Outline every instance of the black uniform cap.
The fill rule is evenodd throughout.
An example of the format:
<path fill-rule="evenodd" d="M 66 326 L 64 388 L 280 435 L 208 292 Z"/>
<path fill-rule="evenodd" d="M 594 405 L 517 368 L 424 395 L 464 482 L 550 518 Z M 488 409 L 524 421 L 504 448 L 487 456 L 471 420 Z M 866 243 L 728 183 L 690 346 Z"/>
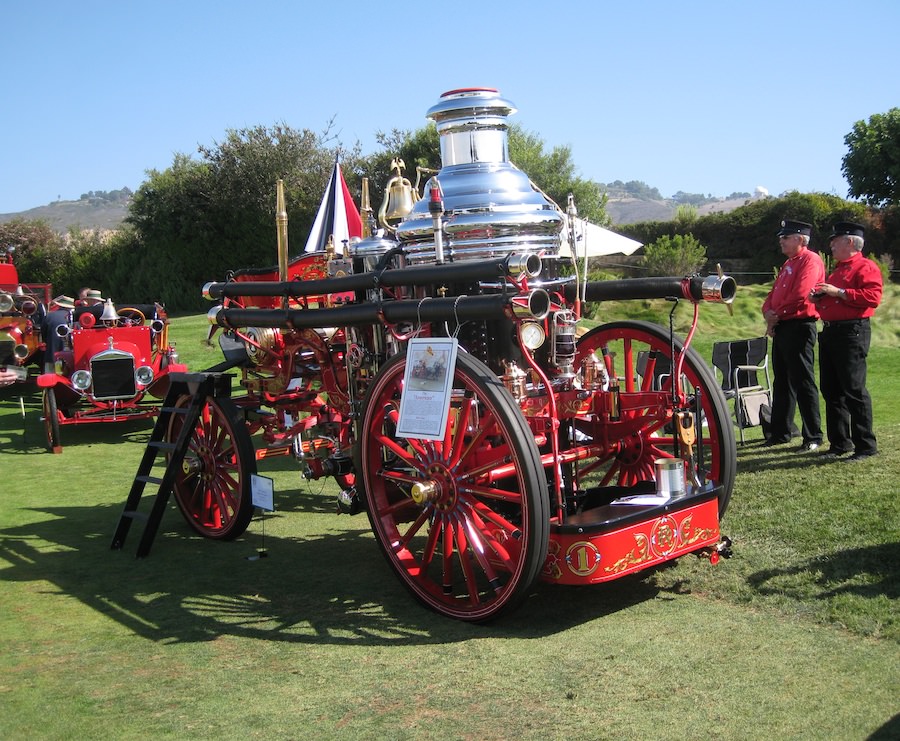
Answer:
<path fill-rule="evenodd" d="M 776 233 L 778 237 L 794 234 L 800 234 L 810 236 L 812 228 L 811 224 L 798 221 L 784 219 L 781 223 L 781 229 Z"/>
<path fill-rule="evenodd" d="M 835 224 L 832 229 L 832 233 L 829 237 L 829 240 L 839 236 L 856 236 L 864 238 L 864 227 L 859 224 L 851 222 L 840 222 Z"/>

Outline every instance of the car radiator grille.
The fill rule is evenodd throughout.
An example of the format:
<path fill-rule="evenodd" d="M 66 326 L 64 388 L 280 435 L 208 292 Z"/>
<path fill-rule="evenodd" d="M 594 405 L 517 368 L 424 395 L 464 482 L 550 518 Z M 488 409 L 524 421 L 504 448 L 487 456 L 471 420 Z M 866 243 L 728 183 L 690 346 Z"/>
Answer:
<path fill-rule="evenodd" d="M 135 372 L 133 357 L 125 358 L 104 358 L 94 359 L 91 364 L 91 370 L 93 381 L 93 394 L 95 398 L 100 400 L 123 399 L 132 399 L 137 393 L 134 370 Z"/>

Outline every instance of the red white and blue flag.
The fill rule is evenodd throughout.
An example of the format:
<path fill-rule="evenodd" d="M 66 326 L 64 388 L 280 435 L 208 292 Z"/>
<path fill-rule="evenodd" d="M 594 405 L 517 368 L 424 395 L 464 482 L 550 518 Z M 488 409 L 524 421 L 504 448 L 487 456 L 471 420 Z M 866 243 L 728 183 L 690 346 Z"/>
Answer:
<path fill-rule="evenodd" d="M 338 254 L 342 254 L 344 241 L 354 237 L 362 237 L 362 220 L 344 179 L 337 159 L 305 247 L 305 252 L 317 252 L 324 251 L 329 238 L 332 237 L 334 246 Z"/>

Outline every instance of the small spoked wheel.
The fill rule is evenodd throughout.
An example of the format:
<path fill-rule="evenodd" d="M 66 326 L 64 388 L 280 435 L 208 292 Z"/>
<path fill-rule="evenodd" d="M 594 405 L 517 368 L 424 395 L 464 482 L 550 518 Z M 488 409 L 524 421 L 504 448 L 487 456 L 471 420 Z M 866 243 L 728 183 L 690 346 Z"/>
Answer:
<path fill-rule="evenodd" d="M 180 510 L 190 526 L 204 537 L 221 540 L 231 540 L 240 536 L 248 526 L 253 514 L 251 478 L 256 472 L 256 462 L 251 440 L 241 413 L 231 400 L 226 398 L 209 398 L 202 409 L 198 420 L 190 434 L 188 448 L 181 468 L 174 481 L 174 494 Z M 175 443 L 184 423 L 183 415 L 173 414 L 167 433 L 167 441 Z M 184 407 L 190 404 L 190 396 L 182 396 L 175 406 Z"/>
<path fill-rule="evenodd" d="M 537 577 L 547 554 L 549 535 L 549 500 L 546 481 L 535 439 L 517 404 L 496 376 L 482 363 L 460 352 L 453 377 L 449 416 L 441 440 L 410 439 L 396 435 L 407 357 L 399 354 L 385 364 L 368 391 L 361 433 L 360 469 L 370 521 L 381 549 L 405 586 L 427 607 L 449 617 L 472 622 L 489 621 L 520 604 Z"/>
<path fill-rule="evenodd" d="M 601 434 L 605 447 L 597 459 L 580 468 L 579 475 L 589 475 L 600 485 L 631 485 L 654 478 L 654 459 L 672 455 L 675 445 L 675 431 L 671 416 L 673 404 L 669 402 L 668 413 L 654 404 L 624 411 L 620 420 L 608 424 Z M 672 353 L 668 331 L 658 325 L 640 321 L 621 321 L 600 325 L 577 340 L 576 368 L 592 353 L 598 358 L 609 357 L 624 394 L 665 389 L 672 390 Z M 698 392 L 700 399 L 700 418 L 697 424 L 697 450 L 703 453 L 706 477 L 723 487 L 719 499 L 719 517 L 725 513 L 733 489 L 736 472 L 736 442 L 726 399 L 709 366 L 693 348 L 688 348 L 682 368 L 683 389 L 688 407 L 693 408 Z M 582 427 L 578 434 L 592 435 L 598 431 Z M 677 339 L 674 347 L 678 352 L 684 345 Z"/>

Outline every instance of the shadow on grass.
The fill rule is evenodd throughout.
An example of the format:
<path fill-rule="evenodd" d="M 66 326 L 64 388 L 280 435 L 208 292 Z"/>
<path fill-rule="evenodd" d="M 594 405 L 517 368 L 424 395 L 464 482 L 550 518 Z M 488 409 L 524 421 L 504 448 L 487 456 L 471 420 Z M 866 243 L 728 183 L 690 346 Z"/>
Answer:
<path fill-rule="evenodd" d="M 759 593 L 765 595 L 777 594 L 802 600 L 809 599 L 810 590 L 814 589 L 812 596 L 817 599 L 829 599 L 842 595 L 853 595 L 865 598 L 874 598 L 882 596 L 892 599 L 900 598 L 900 572 L 896 569 L 900 559 L 900 543 L 894 542 L 867 547 L 855 548 L 819 555 L 799 564 L 784 568 L 762 570 L 750 575 L 747 582 Z M 815 575 L 813 582 L 816 588 L 811 588 L 807 575 Z M 795 580 L 799 576 L 804 576 L 802 580 Z"/>
<path fill-rule="evenodd" d="M 800 445 L 800 439 L 798 438 L 790 443 L 781 446 L 765 447 L 761 441 L 751 441 L 742 446 L 738 445 L 738 470 L 742 473 L 754 473 L 762 471 L 782 470 L 787 471 L 815 467 L 828 462 L 817 452 L 803 452 L 798 449 Z"/>
<path fill-rule="evenodd" d="M 900 736 L 900 714 L 897 714 L 867 738 L 867 741 L 896 741 Z"/>
<path fill-rule="evenodd" d="M 0 398 L 5 405 L 20 406 L 18 414 L 0 414 L 0 437 L 3 455 L 36 455 L 48 452 L 43 417 L 41 392 L 35 387 L 29 386 L 24 388 L 13 397 L 7 395 Z M 94 422 L 74 424 L 61 424 L 60 437 L 64 452 L 69 447 L 88 444 L 146 443 L 153 428 L 154 419 L 124 419 L 114 422 Z M 161 404 L 163 400 L 151 400 L 148 404 Z"/>
<path fill-rule="evenodd" d="M 142 527 L 133 527 L 123 551 L 111 551 L 108 545 L 122 509 L 112 506 L 31 508 L 43 520 L 0 530 L 0 556 L 12 565 L 0 570 L 0 580 L 51 584 L 51 593 L 70 596 L 148 640 L 167 643 L 210 641 L 226 636 L 309 644 L 380 645 L 445 643 L 485 636 L 539 638 L 597 619 L 658 596 L 659 590 L 638 577 L 628 577 L 611 584 L 589 588 L 568 588 L 540 584 L 517 611 L 487 626 L 473 626 L 445 618 L 421 607 L 399 582 L 380 553 L 365 518 L 351 520 L 366 527 L 304 537 L 261 537 L 259 523 L 241 540 L 231 543 L 212 542 L 189 533 L 177 512 L 168 510 L 150 556 L 142 560 L 134 557 Z M 310 514 L 301 523 L 314 522 L 318 514 Z M 268 557 L 257 557 L 262 545 Z"/>

